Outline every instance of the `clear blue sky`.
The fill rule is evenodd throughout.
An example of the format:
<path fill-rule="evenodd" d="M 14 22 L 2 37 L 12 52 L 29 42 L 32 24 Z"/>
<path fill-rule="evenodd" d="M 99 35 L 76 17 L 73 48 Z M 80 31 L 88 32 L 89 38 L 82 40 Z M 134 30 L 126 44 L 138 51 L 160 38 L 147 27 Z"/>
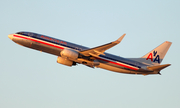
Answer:
<path fill-rule="evenodd" d="M 153 0 L 149 1 L 139 0 L 128 0 L 124 1 L 116 0 L 92 0 L 88 1 L 80 0 L 57 0 L 53 1 L 41 0 L 0 0 L 0 34 L 1 38 L 0 47 L 1 51 L 0 62 L 0 108 L 180 108 L 180 71 L 179 67 L 180 61 L 178 56 L 180 55 L 180 0 Z M 69 67 L 56 63 L 56 56 L 23 47 L 12 42 L 7 36 L 18 31 L 29 31 L 38 33 L 69 41 L 89 47 L 93 47 L 107 43 L 120 37 L 123 33 L 127 34 L 122 43 L 107 51 L 108 52 L 125 57 L 140 57 L 157 46 L 165 41 L 169 41 L 173 42 L 171 47 L 162 63 L 163 64 L 171 63 L 173 65 L 161 71 L 162 75 L 151 75 L 147 76 L 137 75 L 131 75 L 112 72 L 101 69 L 92 69 L 82 65 L 79 65 L 75 67 Z"/>

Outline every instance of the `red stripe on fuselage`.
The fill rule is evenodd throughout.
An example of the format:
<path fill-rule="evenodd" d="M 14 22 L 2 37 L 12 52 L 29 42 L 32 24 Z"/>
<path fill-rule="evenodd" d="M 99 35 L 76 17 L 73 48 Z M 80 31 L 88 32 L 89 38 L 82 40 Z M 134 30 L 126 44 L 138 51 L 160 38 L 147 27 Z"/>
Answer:
<path fill-rule="evenodd" d="M 40 43 L 51 46 L 62 49 L 63 49 L 65 48 L 55 45 L 45 42 L 37 40 L 30 38 L 25 37 L 17 35 L 12 35 L 15 37 L 21 38 L 29 40 Z"/>
<path fill-rule="evenodd" d="M 135 68 L 122 64 L 117 63 L 107 60 L 100 58 L 96 57 L 96 59 L 97 59 L 107 62 L 117 65 L 127 68 L 134 70 L 138 70 L 139 69 Z"/>
<path fill-rule="evenodd" d="M 15 37 L 21 38 L 29 40 L 40 43 L 54 47 L 62 49 L 63 49 L 65 48 L 55 45 L 45 42 L 34 39 L 27 37 L 25 37 L 17 35 L 12 35 Z M 98 59 L 112 64 L 118 65 L 123 67 L 128 68 L 132 70 L 137 70 L 139 69 L 135 68 L 122 64 L 117 63 L 104 59 L 96 57 L 96 59 Z"/>

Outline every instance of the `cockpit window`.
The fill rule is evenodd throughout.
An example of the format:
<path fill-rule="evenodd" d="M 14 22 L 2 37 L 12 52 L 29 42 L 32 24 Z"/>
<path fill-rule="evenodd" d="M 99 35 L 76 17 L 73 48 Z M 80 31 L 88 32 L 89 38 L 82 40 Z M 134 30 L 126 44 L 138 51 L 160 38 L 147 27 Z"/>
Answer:
<path fill-rule="evenodd" d="M 17 34 L 21 34 L 22 35 L 24 33 L 20 32 L 15 33 Z"/>
<path fill-rule="evenodd" d="M 33 36 L 37 37 L 38 35 L 38 34 L 30 32 L 18 32 L 15 34 L 18 34 L 28 36 L 33 37 Z"/>

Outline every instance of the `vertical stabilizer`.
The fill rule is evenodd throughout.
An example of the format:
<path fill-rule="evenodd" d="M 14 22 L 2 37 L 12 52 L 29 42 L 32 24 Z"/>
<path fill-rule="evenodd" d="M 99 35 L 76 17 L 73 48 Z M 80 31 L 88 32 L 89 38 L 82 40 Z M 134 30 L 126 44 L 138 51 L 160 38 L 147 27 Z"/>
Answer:
<path fill-rule="evenodd" d="M 156 65 L 161 64 L 162 61 L 166 54 L 172 43 L 173 42 L 166 41 L 160 45 L 148 53 L 142 57 L 141 58 L 142 61 L 148 64 L 152 65 Z"/>

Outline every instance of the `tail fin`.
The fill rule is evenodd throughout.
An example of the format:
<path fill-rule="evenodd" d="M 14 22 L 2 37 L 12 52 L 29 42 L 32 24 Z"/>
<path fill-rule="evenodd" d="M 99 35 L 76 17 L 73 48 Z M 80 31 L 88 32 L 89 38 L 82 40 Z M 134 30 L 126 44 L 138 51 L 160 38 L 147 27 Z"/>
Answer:
<path fill-rule="evenodd" d="M 166 41 L 160 45 L 148 53 L 142 57 L 141 58 L 143 61 L 144 62 L 151 65 L 157 65 L 161 64 L 162 61 L 166 54 L 172 43 L 173 42 Z"/>

